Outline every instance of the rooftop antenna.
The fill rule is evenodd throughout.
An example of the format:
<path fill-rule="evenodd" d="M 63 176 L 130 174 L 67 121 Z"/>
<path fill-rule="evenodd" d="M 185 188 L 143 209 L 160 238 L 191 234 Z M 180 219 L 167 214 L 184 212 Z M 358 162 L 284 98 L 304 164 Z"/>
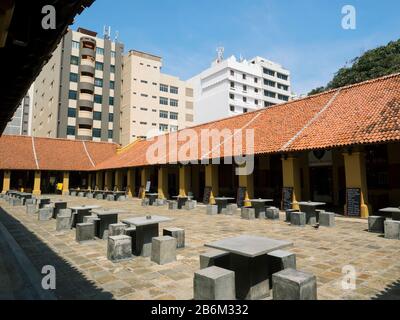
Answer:
<path fill-rule="evenodd" d="M 109 40 L 111 36 L 111 26 L 104 26 L 103 32 L 104 36 L 104 40 L 105 39 Z"/>
<path fill-rule="evenodd" d="M 119 36 L 119 31 L 116 31 L 115 34 L 115 42 L 118 42 Z"/>
<path fill-rule="evenodd" d="M 217 63 L 219 63 L 223 61 L 224 59 L 224 51 L 225 51 L 224 47 L 218 47 L 217 50 Z"/>

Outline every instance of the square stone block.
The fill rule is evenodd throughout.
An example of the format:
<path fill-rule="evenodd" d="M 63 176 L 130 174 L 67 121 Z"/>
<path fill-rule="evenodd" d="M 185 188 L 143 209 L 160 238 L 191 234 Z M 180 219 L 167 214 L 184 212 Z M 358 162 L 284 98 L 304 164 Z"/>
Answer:
<path fill-rule="evenodd" d="M 35 204 L 36 206 L 36 199 L 34 198 L 30 198 L 32 199 L 26 199 L 25 204 L 26 205 L 31 204 Z"/>
<path fill-rule="evenodd" d="M 134 253 L 136 249 L 135 247 L 136 241 L 136 234 L 137 232 L 136 227 L 127 227 L 125 230 L 125 235 L 131 237 L 132 251 L 132 253 Z"/>
<path fill-rule="evenodd" d="M 127 197 L 123 195 L 119 196 L 117 200 L 121 202 L 128 200 L 127 199 Z"/>
<path fill-rule="evenodd" d="M 270 207 L 266 209 L 266 215 L 267 219 L 274 220 L 279 220 L 279 209 L 275 207 Z"/>
<path fill-rule="evenodd" d="M 291 215 L 291 225 L 304 227 L 306 224 L 306 213 L 302 212 L 292 212 Z"/>
<path fill-rule="evenodd" d="M 286 216 L 286 220 L 284 221 L 289 222 L 291 222 L 291 216 L 292 212 L 299 212 L 299 210 L 295 209 L 287 209 L 285 212 Z"/>
<path fill-rule="evenodd" d="M 107 257 L 110 261 L 114 262 L 118 262 L 132 259 L 133 258 L 132 251 L 132 241 L 131 237 L 124 235 L 121 235 L 117 236 L 111 236 L 108 238 L 107 253 Z"/>
<path fill-rule="evenodd" d="M 150 199 L 148 198 L 143 198 L 141 202 L 141 204 L 144 208 L 145 207 L 150 205 Z"/>
<path fill-rule="evenodd" d="M 385 217 L 381 216 L 369 216 L 368 219 L 368 228 L 369 232 L 375 233 L 379 233 L 381 234 L 385 233 L 384 223 L 386 219 Z"/>
<path fill-rule="evenodd" d="M 270 278 L 270 287 L 272 287 L 272 274 L 279 272 L 283 270 L 291 268 L 292 269 L 296 269 L 296 256 L 294 253 L 287 251 L 281 250 L 278 250 L 268 253 L 268 259 Z"/>
<path fill-rule="evenodd" d="M 84 216 L 83 219 L 83 223 L 96 223 L 100 220 L 98 216 L 96 215 L 92 215 L 88 216 Z"/>
<path fill-rule="evenodd" d="M 177 241 L 177 248 L 184 248 L 185 246 L 185 230 L 180 228 L 177 228 L 171 227 L 169 228 L 164 228 L 163 231 L 163 235 L 166 236 L 174 237 Z"/>
<path fill-rule="evenodd" d="M 108 194 L 106 198 L 107 201 L 115 201 L 115 196 L 114 195 Z"/>
<path fill-rule="evenodd" d="M 228 204 L 226 210 L 227 208 L 227 215 L 235 215 L 237 213 L 238 209 L 238 208 L 237 204 Z"/>
<path fill-rule="evenodd" d="M 77 194 L 77 192 L 75 191 L 70 191 L 70 196 L 76 196 Z"/>
<path fill-rule="evenodd" d="M 98 200 L 103 200 L 104 199 L 104 195 L 100 193 L 96 194 L 95 198 Z"/>
<path fill-rule="evenodd" d="M 151 261 L 155 262 L 160 265 L 162 265 L 176 261 L 176 255 L 177 239 L 170 236 L 162 236 L 160 237 L 154 237 L 152 240 Z"/>
<path fill-rule="evenodd" d="M 319 222 L 320 226 L 327 227 L 335 227 L 335 213 L 334 213 L 322 211 L 320 212 L 319 213 Z"/>
<path fill-rule="evenodd" d="M 217 215 L 218 213 L 218 206 L 216 205 L 207 205 L 206 207 L 206 211 L 207 215 Z"/>
<path fill-rule="evenodd" d="M 193 200 L 187 200 L 184 206 L 185 211 L 186 210 L 191 210 L 195 209 L 197 205 L 197 201 Z"/>
<path fill-rule="evenodd" d="M 52 219 L 53 215 L 53 208 L 49 207 L 45 208 L 43 208 L 39 209 L 38 220 L 41 221 L 48 221 Z"/>
<path fill-rule="evenodd" d="M 27 204 L 26 207 L 26 213 L 29 214 L 36 214 L 37 210 L 36 205 L 34 204 Z"/>
<path fill-rule="evenodd" d="M 177 210 L 178 208 L 178 202 L 174 200 L 170 200 L 169 202 L 168 200 L 168 209 L 171 210 Z"/>
<path fill-rule="evenodd" d="M 157 206 L 163 206 L 167 204 L 167 200 L 165 199 L 156 199 L 155 204 Z"/>
<path fill-rule="evenodd" d="M 194 289 L 194 300 L 235 300 L 236 296 L 235 291 L 235 273 L 232 271 L 214 266 L 195 272 L 194 277 L 194 281 L 193 285 Z"/>
<path fill-rule="evenodd" d="M 109 226 L 108 233 L 109 237 L 112 236 L 124 235 L 125 234 L 125 230 L 127 227 L 127 225 L 122 223 L 118 223 L 114 224 L 110 224 Z"/>
<path fill-rule="evenodd" d="M 70 216 L 71 218 L 72 214 L 72 210 L 70 209 L 60 209 L 59 214 L 66 216 Z"/>
<path fill-rule="evenodd" d="M 241 210 L 241 218 L 243 219 L 250 220 L 254 220 L 256 218 L 255 215 L 255 209 L 250 207 L 242 207 Z"/>
<path fill-rule="evenodd" d="M 85 197 L 85 193 L 83 192 L 78 192 L 78 197 Z"/>
<path fill-rule="evenodd" d="M 273 286 L 273 300 L 317 300 L 317 284 L 315 275 L 308 273 L 291 269 L 286 269 L 277 273 L 273 274 L 272 278 Z"/>
<path fill-rule="evenodd" d="M 78 223 L 76 226 L 76 241 L 79 242 L 91 241 L 95 239 L 95 227 L 93 223 Z"/>
<path fill-rule="evenodd" d="M 56 231 L 66 231 L 70 230 L 72 226 L 71 215 L 66 215 L 58 214 L 56 220 Z"/>
<path fill-rule="evenodd" d="M 215 266 L 228 269 L 230 266 L 230 256 L 229 252 L 224 251 L 215 249 L 212 249 L 200 255 L 200 269 L 204 269 L 213 266 Z"/>
<path fill-rule="evenodd" d="M 95 198 L 94 197 L 94 194 L 90 192 L 89 191 L 86 195 L 86 198 L 91 199 Z"/>
<path fill-rule="evenodd" d="M 384 223 L 385 238 L 388 239 L 400 239 L 400 221 L 392 220 L 387 219 Z"/>
<path fill-rule="evenodd" d="M 12 206 L 22 206 L 23 204 L 23 203 L 22 199 L 17 198 L 13 198 L 12 201 Z"/>

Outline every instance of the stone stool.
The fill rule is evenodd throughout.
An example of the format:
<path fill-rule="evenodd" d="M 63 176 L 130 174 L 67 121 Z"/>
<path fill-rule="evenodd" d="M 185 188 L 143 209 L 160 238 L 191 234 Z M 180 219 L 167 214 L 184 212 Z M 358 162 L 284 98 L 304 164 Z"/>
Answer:
<path fill-rule="evenodd" d="M 78 197 L 85 197 L 85 193 L 83 192 L 79 192 L 78 195 Z"/>
<path fill-rule="evenodd" d="M 115 196 L 111 194 L 108 194 L 106 198 L 107 201 L 115 201 Z"/>
<path fill-rule="evenodd" d="M 177 248 L 184 248 L 185 246 L 185 231 L 184 229 L 171 227 L 172 228 L 164 228 L 163 231 L 163 235 L 166 236 L 174 237 L 177 241 Z"/>
<path fill-rule="evenodd" d="M 272 275 L 273 289 L 273 300 L 317 300 L 317 284 L 315 275 L 308 273 L 291 269 L 286 269 Z"/>
<path fill-rule="evenodd" d="M 39 209 L 38 220 L 41 221 L 50 221 L 52 219 L 53 215 L 53 208 L 49 207 L 45 207 L 47 208 L 43 208 Z"/>
<path fill-rule="evenodd" d="M 204 269 L 213 266 L 215 266 L 223 268 L 229 268 L 230 264 L 230 256 L 229 252 L 224 251 L 215 249 L 212 249 L 200 255 L 200 269 Z"/>
<path fill-rule="evenodd" d="M 267 219 L 274 220 L 279 220 L 279 213 L 280 213 L 278 208 L 274 207 L 270 207 L 266 209 L 266 215 Z"/>
<path fill-rule="evenodd" d="M 27 204 L 26 207 L 26 213 L 29 214 L 36 214 L 37 210 L 36 205 L 34 204 Z"/>
<path fill-rule="evenodd" d="M 26 199 L 25 204 L 25 205 L 34 204 L 36 205 L 36 199 L 34 198 L 30 198 L 32 199 Z"/>
<path fill-rule="evenodd" d="M 76 196 L 77 194 L 77 192 L 75 191 L 70 191 L 70 196 Z"/>
<path fill-rule="evenodd" d="M 216 205 L 207 205 L 206 207 L 206 211 L 207 215 L 217 215 L 218 213 L 218 206 Z"/>
<path fill-rule="evenodd" d="M 176 261 L 176 253 L 177 241 L 175 238 L 168 236 L 163 236 L 157 237 L 152 238 L 151 261 L 155 262 L 160 265 L 162 265 Z"/>
<path fill-rule="evenodd" d="M 235 215 L 237 212 L 238 208 L 237 204 L 228 204 L 226 208 L 227 209 L 227 213 L 225 214 L 230 215 Z"/>
<path fill-rule="evenodd" d="M 71 215 L 68 215 L 58 214 L 56 218 L 56 231 L 66 231 L 70 230 L 72 226 L 71 223 Z"/>
<path fill-rule="evenodd" d="M 241 218 L 243 219 L 250 220 L 254 220 L 255 218 L 255 209 L 250 207 L 242 207 L 241 210 Z"/>
<path fill-rule="evenodd" d="M 136 236 L 136 227 L 127 227 L 125 230 L 125 235 L 130 237 L 131 239 L 132 249 L 132 253 L 135 252 Z"/>
<path fill-rule="evenodd" d="M 157 206 L 163 206 L 167 204 L 167 203 L 166 199 L 156 199 L 155 204 Z"/>
<path fill-rule="evenodd" d="M 194 289 L 194 300 L 235 300 L 236 296 L 235 287 L 235 273 L 232 271 L 214 266 L 195 272 L 193 285 Z"/>
<path fill-rule="evenodd" d="M 104 198 L 103 194 L 101 193 L 97 193 L 95 197 L 95 199 L 99 200 L 103 200 Z"/>
<path fill-rule="evenodd" d="M 295 209 L 288 209 L 285 211 L 286 219 L 285 221 L 287 222 L 291 222 L 291 214 L 294 212 L 299 212 L 299 210 Z"/>
<path fill-rule="evenodd" d="M 127 199 L 128 198 L 124 195 L 120 195 L 118 198 L 118 201 L 123 202 L 121 201 L 126 201 Z"/>
<path fill-rule="evenodd" d="M 385 217 L 381 216 L 369 216 L 368 219 L 368 231 L 374 233 L 378 233 L 382 234 L 385 233 L 384 223 L 386 219 Z"/>
<path fill-rule="evenodd" d="M 12 201 L 12 206 L 22 206 L 23 204 L 23 203 L 22 199 L 17 198 L 13 198 Z"/>
<path fill-rule="evenodd" d="M 178 202 L 174 200 L 170 200 L 169 202 L 168 200 L 168 209 L 171 210 L 177 210 L 178 208 Z"/>
<path fill-rule="evenodd" d="M 315 210 L 317 222 L 319 222 L 319 218 L 321 213 L 326 212 L 324 209 L 317 209 Z"/>
<path fill-rule="evenodd" d="M 95 239 L 95 227 L 94 223 L 80 223 L 76 225 L 76 241 L 81 243 L 82 242 L 91 241 Z"/>
<path fill-rule="evenodd" d="M 319 225 L 325 227 L 335 227 L 335 213 L 320 211 L 319 214 Z"/>
<path fill-rule="evenodd" d="M 107 259 L 113 262 L 118 262 L 132 259 L 133 258 L 132 251 L 132 241 L 131 237 L 124 235 L 121 235 L 117 236 L 111 236 L 108 238 L 107 253 Z"/>
<path fill-rule="evenodd" d="M 92 192 L 88 192 L 86 195 L 86 198 L 91 199 L 95 198 L 94 197 L 94 194 Z"/>
<path fill-rule="evenodd" d="M 291 225 L 304 227 L 306 224 L 306 213 L 302 212 L 292 212 L 291 215 Z"/>
<path fill-rule="evenodd" d="M 148 198 L 143 198 L 141 202 L 141 206 L 145 207 L 150 205 L 150 199 Z"/>
<path fill-rule="evenodd" d="M 296 270 L 296 256 L 294 253 L 287 251 L 281 250 L 277 250 L 271 252 L 267 254 L 268 258 L 269 269 L 270 279 L 270 288 L 272 288 L 272 274 L 276 273 L 289 268 Z"/>
<path fill-rule="evenodd" d="M 122 223 L 119 223 L 115 224 L 110 224 L 109 226 L 108 235 L 111 236 L 116 236 L 123 235 L 125 234 L 125 230 L 127 227 L 127 225 Z"/>
<path fill-rule="evenodd" d="M 193 200 L 187 200 L 184 206 L 185 211 L 186 210 L 191 210 L 195 209 L 197 205 L 197 201 Z"/>
<path fill-rule="evenodd" d="M 384 223 L 384 228 L 385 238 L 388 239 L 400 239 L 400 221 L 393 220 L 387 219 Z"/>

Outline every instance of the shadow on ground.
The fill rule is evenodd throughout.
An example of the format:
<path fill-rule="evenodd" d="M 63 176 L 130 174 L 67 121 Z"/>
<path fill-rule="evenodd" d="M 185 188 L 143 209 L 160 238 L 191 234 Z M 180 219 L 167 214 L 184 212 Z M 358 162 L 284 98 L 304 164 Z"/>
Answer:
<path fill-rule="evenodd" d="M 389 286 L 383 291 L 371 300 L 400 300 L 400 280 L 396 281 L 398 282 L 395 282 Z"/>
<path fill-rule="evenodd" d="M 2 208 L 0 206 L 0 221 L 17 242 L 40 275 L 43 265 L 51 265 L 55 267 L 56 271 L 56 289 L 52 291 L 57 300 L 86 300 L 90 299 L 97 300 L 110 300 L 114 298 L 110 293 L 104 291 L 98 287 L 91 281 L 86 279 L 84 275 L 66 260 L 57 254 L 34 234 Z M 18 297 L 18 292 L 14 295 Z M 6 288 L 1 289 L 6 291 Z"/>

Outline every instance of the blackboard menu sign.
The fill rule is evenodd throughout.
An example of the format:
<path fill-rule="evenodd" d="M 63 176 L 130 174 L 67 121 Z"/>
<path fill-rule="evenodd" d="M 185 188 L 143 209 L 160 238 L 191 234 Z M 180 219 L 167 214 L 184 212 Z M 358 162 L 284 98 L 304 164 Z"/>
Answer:
<path fill-rule="evenodd" d="M 203 204 L 208 205 L 210 202 L 210 200 L 212 189 L 211 187 L 205 187 L 204 191 L 203 200 Z"/>
<path fill-rule="evenodd" d="M 244 206 L 244 202 L 246 195 L 247 188 L 245 187 L 239 187 L 237 193 L 237 203 L 238 207 L 242 207 Z"/>
<path fill-rule="evenodd" d="M 294 191 L 293 187 L 283 187 L 282 192 L 282 210 L 287 210 L 292 208 L 293 196 Z"/>
<path fill-rule="evenodd" d="M 347 213 L 346 211 L 347 216 L 355 216 L 360 217 L 361 215 L 361 189 L 359 188 L 347 188 L 346 193 L 346 203 Z"/>

